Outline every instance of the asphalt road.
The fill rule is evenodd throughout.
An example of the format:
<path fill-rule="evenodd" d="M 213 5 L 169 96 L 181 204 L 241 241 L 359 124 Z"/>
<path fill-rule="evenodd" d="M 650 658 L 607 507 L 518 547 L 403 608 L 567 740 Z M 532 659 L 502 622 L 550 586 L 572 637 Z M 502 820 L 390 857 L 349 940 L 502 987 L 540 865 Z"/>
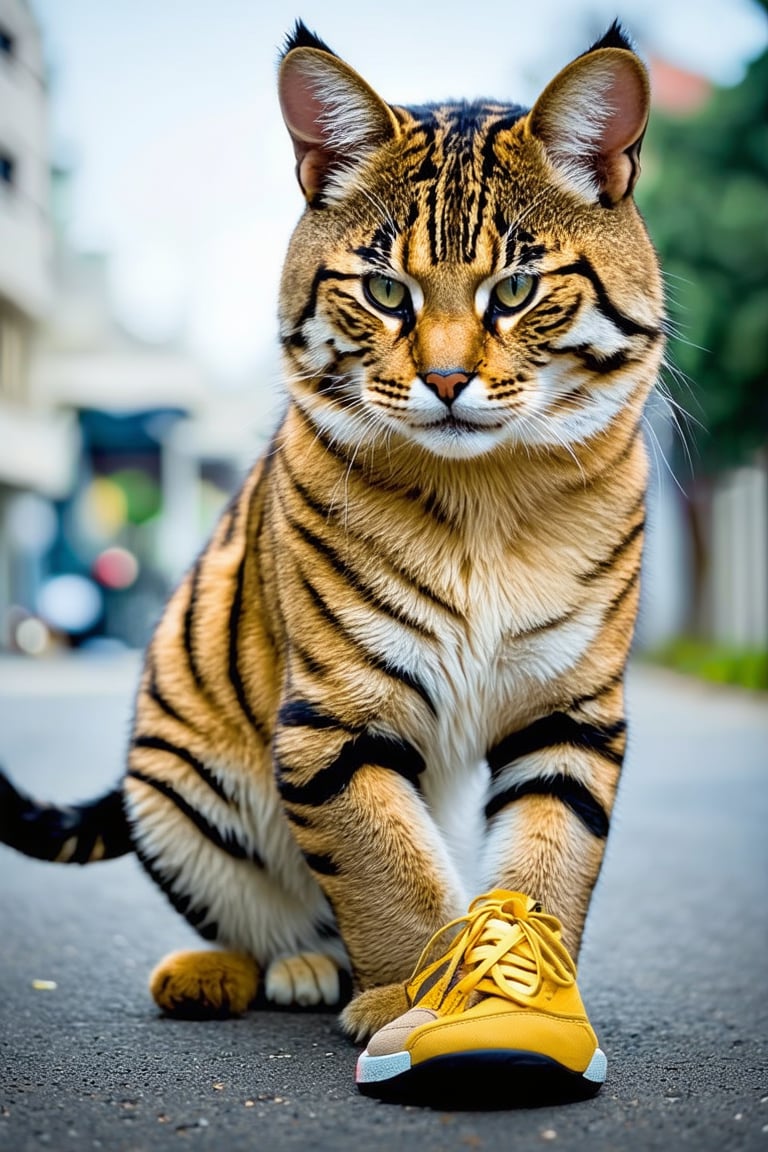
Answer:
<path fill-rule="evenodd" d="M 41 864 L 0 848 L 0 1148 L 20 1152 L 41 1149 L 159 1150 L 367 1150 L 584 1149 L 590 1152 L 693 1149 L 699 1152 L 768 1149 L 768 702 L 730 691 L 722 692 L 664 674 L 635 670 L 631 683 L 631 746 L 606 861 L 592 909 L 581 965 L 580 987 L 609 1060 L 609 1078 L 599 1097 L 586 1103 L 513 1112 L 440 1112 L 382 1104 L 358 1096 L 353 1083 L 355 1048 L 336 1031 L 333 1015 L 266 1012 L 229 1022 L 189 1023 L 160 1019 L 146 991 L 146 974 L 163 953 L 197 940 L 130 857 L 84 869 Z M 0 660 L 0 758 L 27 789 L 56 800 L 84 799 L 118 778 L 127 731 L 135 663 L 25 665 Z"/>

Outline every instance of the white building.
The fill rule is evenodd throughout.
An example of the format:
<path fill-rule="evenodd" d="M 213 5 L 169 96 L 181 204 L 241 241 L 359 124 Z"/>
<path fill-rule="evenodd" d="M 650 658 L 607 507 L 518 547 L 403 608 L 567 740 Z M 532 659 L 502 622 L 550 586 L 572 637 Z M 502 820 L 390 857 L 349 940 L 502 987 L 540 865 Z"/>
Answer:
<path fill-rule="evenodd" d="M 48 210 L 49 170 L 46 82 L 40 33 L 28 4 L 22 0 L 0 0 L 0 631 L 12 591 L 13 574 L 17 566 L 15 537 L 9 526 L 15 495 L 25 490 L 55 498 L 65 495 L 71 486 L 77 450 L 76 424 L 72 415 L 32 396 L 30 386 L 31 343 L 50 306 L 52 294 L 51 250 L 52 240 Z"/>

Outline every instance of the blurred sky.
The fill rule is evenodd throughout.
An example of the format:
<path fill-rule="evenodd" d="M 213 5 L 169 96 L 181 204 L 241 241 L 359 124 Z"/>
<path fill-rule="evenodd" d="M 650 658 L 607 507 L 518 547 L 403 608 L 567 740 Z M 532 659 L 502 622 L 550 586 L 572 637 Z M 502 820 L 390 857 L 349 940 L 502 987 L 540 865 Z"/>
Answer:
<path fill-rule="evenodd" d="M 293 174 L 293 153 L 282 123 L 274 88 L 278 49 L 298 15 L 389 100 L 404 103 L 445 98 L 488 96 L 529 104 L 550 77 L 619 16 L 645 56 L 657 56 L 726 85 L 739 81 L 747 61 L 761 51 L 768 37 L 766 15 L 750 0 L 509 0 L 505 5 L 454 0 L 302 0 L 298 3 L 268 0 L 30 0 L 43 29 L 51 80 L 53 158 L 73 168 L 70 214 L 71 239 L 80 247 L 112 252 L 112 282 L 119 319 L 135 334 L 158 341 L 178 333 L 224 383 L 245 385 L 274 342 L 277 281 L 285 243 L 303 205 Z"/>

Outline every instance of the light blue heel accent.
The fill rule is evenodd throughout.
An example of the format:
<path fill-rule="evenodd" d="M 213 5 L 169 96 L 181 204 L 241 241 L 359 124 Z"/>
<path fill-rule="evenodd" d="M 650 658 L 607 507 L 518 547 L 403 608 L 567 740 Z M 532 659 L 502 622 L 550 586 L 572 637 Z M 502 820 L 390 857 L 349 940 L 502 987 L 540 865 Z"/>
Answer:
<path fill-rule="evenodd" d="M 600 1048 L 597 1048 L 594 1053 L 588 1066 L 583 1075 L 584 1078 L 590 1081 L 598 1083 L 604 1083 L 607 1072 L 607 1058 Z"/>
<path fill-rule="evenodd" d="M 379 1056 L 371 1056 L 365 1051 L 358 1058 L 356 1070 L 356 1083 L 368 1083 L 386 1080 L 410 1070 L 411 1066 L 411 1058 L 409 1052 L 402 1052 Z"/>

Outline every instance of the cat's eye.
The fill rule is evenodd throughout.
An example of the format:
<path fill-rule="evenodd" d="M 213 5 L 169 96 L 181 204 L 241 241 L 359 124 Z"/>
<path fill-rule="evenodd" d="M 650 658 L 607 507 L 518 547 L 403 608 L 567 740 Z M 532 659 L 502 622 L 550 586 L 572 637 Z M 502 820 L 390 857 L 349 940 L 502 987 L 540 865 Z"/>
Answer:
<path fill-rule="evenodd" d="M 531 275 L 518 273 L 503 278 L 495 284 L 491 294 L 491 308 L 499 313 L 508 314 L 515 312 L 529 302 L 535 291 L 538 283 L 537 278 Z"/>
<path fill-rule="evenodd" d="M 410 296 L 407 288 L 402 282 L 382 274 L 373 274 L 365 278 L 364 283 L 365 292 L 370 302 L 383 311 L 394 313 L 402 313 L 410 307 Z"/>

